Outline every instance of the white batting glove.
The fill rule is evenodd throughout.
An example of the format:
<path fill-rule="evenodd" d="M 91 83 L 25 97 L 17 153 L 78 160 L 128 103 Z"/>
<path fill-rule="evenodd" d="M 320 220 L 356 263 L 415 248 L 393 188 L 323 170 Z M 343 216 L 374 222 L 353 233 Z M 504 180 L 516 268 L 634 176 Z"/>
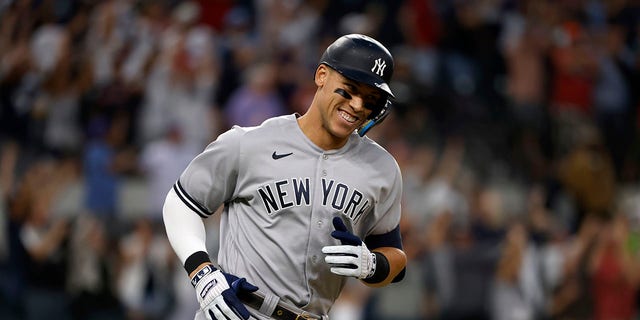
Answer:
<path fill-rule="evenodd" d="M 198 301 L 202 311 L 206 316 L 207 320 L 222 320 L 226 319 L 233 320 L 249 319 L 249 312 L 239 300 L 236 295 L 237 290 L 255 291 L 258 288 L 250 284 L 243 278 L 239 279 L 237 277 L 229 275 L 232 279 L 236 279 L 232 289 L 224 273 L 210 265 L 208 265 L 198 271 L 191 280 L 192 284 L 195 288 Z"/>
<path fill-rule="evenodd" d="M 335 238 L 341 241 L 342 245 L 330 246 L 326 246 L 322 248 L 322 252 L 326 254 L 325 261 L 330 267 L 331 272 L 338 275 L 355 277 L 361 279 L 371 278 L 375 274 L 376 268 L 376 255 L 370 251 L 365 244 L 360 238 L 349 232 L 342 219 L 334 216 L 333 223 L 335 230 L 330 234 Z"/>

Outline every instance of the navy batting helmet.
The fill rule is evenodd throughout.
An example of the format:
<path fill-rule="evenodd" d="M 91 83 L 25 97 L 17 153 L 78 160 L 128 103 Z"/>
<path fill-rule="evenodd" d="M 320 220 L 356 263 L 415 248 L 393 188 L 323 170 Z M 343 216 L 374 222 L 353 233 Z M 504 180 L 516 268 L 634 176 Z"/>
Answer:
<path fill-rule="evenodd" d="M 349 79 L 372 86 L 379 89 L 389 97 L 394 97 L 389 85 L 393 73 L 394 67 L 393 57 L 390 53 L 381 43 L 374 39 L 365 35 L 357 34 L 349 34 L 341 37 L 331 44 L 327 48 L 321 57 L 319 64 L 324 64 L 330 67 Z M 382 104 L 376 108 L 367 121 L 357 132 L 362 136 L 373 126 L 380 123 L 388 114 L 391 104 L 388 99 L 382 99 Z"/>

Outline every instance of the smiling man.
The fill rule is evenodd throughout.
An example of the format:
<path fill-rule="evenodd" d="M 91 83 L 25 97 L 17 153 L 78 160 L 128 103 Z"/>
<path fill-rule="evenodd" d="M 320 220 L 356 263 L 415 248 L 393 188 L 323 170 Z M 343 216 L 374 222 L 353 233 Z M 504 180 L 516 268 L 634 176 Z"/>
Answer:
<path fill-rule="evenodd" d="M 385 149 L 365 136 L 366 132 L 379 123 L 388 115 L 393 95 L 388 85 L 393 71 L 393 59 L 388 50 L 376 40 L 363 35 L 352 34 L 341 37 L 328 47 L 319 62 L 314 78 L 317 90 L 312 103 L 304 115 L 293 114 L 269 119 L 257 127 L 246 128 L 236 126 L 221 135 L 190 163 L 168 194 L 164 205 L 164 220 L 168 238 L 190 277 L 201 307 L 195 319 L 325 319 L 349 277 L 359 278 L 367 286 L 379 287 L 402 280 L 406 261 L 399 230 L 402 178 L 396 161 Z M 202 219 L 209 216 L 224 204 L 220 225 L 220 247 L 217 259 L 214 264 L 205 248 L 205 231 Z"/>

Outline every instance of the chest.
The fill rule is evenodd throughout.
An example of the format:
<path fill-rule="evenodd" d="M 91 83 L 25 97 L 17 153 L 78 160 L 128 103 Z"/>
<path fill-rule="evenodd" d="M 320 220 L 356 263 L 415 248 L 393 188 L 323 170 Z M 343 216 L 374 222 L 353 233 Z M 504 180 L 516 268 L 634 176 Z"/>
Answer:
<path fill-rule="evenodd" d="M 352 156 L 305 152 L 299 149 L 290 148 L 274 151 L 268 150 L 262 154 L 247 160 L 240 166 L 237 189 L 238 196 L 250 200 L 254 207 L 265 214 L 274 217 L 286 212 L 325 212 L 330 215 L 340 213 L 356 223 L 373 208 L 385 181 L 377 178 L 378 174 L 369 170 L 363 160 Z"/>

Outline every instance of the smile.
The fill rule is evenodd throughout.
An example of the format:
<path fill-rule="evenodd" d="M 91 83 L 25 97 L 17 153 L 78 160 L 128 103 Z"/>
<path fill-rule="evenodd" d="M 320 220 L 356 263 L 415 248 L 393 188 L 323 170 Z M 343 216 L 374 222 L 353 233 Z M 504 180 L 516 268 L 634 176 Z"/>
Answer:
<path fill-rule="evenodd" d="M 347 121 L 347 122 L 354 123 L 358 120 L 358 119 L 359 118 L 352 116 L 346 112 L 343 111 L 339 111 L 338 113 L 340 117 Z"/>

